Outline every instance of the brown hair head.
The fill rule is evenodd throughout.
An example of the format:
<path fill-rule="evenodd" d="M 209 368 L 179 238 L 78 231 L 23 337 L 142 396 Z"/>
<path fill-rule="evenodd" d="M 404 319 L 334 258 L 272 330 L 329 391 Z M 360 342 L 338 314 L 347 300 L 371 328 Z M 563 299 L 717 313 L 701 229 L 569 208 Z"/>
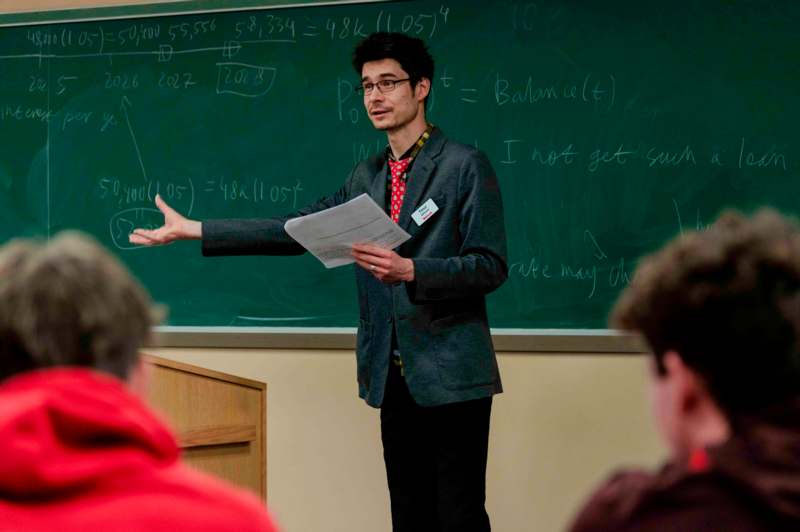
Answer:
<path fill-rule="evenodd" d="M 795 222 L 770 209 L 762 209 L 749 218 L 735 211 L 724 212 L 712 227 L 704 231 L 683 234 L 652 255 L 642 259 L 631 284 L 621 296 L 612 312 L 611 326 L 643 334 L 653 351 L 657 370 L 663 375 L 662 355 L 669 350 L 677 351 L 685 363 L 703 378 L 716 402 L 732 419 L 800 394 L 800 229 Z"/>
<path fill-rule="evenodd" d="M 154 308 L 148 294 L 119 261 L 88 236 L 75 232 L 62 232 L 50 242 L 43 243 L 31 240 L 15 240 L 0 248 L 0 380 L 20 372 L 38 368 L 67 365 L 92 367 L 125 379 L 138 358 L 138 349 L 146 340 L 152 326 L 159 322 L 162 312 Z"/>

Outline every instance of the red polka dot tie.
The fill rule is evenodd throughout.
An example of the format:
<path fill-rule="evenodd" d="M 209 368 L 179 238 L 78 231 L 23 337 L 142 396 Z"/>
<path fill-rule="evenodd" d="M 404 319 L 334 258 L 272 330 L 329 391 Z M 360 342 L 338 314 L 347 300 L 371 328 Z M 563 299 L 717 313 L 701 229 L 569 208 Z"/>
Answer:
<path fill-rule="evenodd" d="M 391 173 L 391 192 L 390 215 L 392 220 L 396 223 L 398 222 L 403 200 L 406 189 L 405 174 L 412 158 L 408 157 L 399 161 L 388 160 Z"/>

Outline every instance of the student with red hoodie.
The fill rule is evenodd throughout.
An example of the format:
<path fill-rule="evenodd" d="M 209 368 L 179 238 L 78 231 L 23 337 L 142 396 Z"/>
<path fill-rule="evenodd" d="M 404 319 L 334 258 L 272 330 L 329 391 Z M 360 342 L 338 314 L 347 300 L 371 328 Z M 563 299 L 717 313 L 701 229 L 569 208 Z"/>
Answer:
<path fill-rule="evenodd" d="M 651 392 L 656 420 L 672 456 L 658 472 L 631 471 L 618 473 L 597 490 L 571 527 L 572 532 L 711 532 L 800 531 L 800 226 L 766 209 L 748 219 L 736 213 L 725 213 L 709 230 L 682 235 L 659 252 L 642 261 L 631 283 L 617 304 L 611 318 L 615 326 L 642 334 L 652 351 Z"/>
<path fill-rule="evenodd" d="M 63 233 L 47 244 L 17 240 L 0 248 L 0 530 L 73 532 L 100 531 L 237 531 L 270 532 L 276 530 L 261 502 L 255 496 L 181 465 L 175 437 L 139 398 L 145 382 L 137 350 L 158 320 L 148 295 L 117 260 L 88 238 L 76 233 Z"/>

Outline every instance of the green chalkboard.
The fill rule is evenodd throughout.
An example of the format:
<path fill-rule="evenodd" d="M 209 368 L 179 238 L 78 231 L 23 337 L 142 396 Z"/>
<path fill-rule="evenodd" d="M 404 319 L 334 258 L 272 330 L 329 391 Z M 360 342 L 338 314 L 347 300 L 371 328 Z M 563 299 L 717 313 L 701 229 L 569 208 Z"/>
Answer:
<path fill-rule="evenodd" d="M 492 326 L 512 328 L 604 328 L 608 308 L 630 277 L 638 257 L 682 230 L 701 228 L 728 205 L 748 210 L 765 203 L 800 214 L 800 103 L 800 3 L 793 1 L 549 1 L 492 3 L 468 1 L 418 1 L 293 8 L 247 10 L 138 17 L 99 19 L 106 12 L 91 11 L 91 20 L 0 27 L 0 242 L 21 235 L 51 235 L 65 227 L 87 230 L 116 252 L 171 311 L 170 324 L 206 326 L 355 326 L 357 314 L 352 266 L 328 271 L 311 257 L 201 258 L 198 243 L 179 243 L 160 249 L 135 249 L 126 243 L 131 227 L 161 224 L 151 200 L 156 192 L 192 218 L 272 216 L 282 214 L 335 190 L 359 160 L 384 148 L 385 138 L 372 130 L 353 87 L 357 78 L 348 63 L 352 48 L 363 35 L 376 30 L 402 31 L 425 38 L 438 62 L 428 114 L 450 137 L 478 146 L 488 154 L 498 173 L 504 195 L 510 248 L 510 280 L 489 299 Z"/>

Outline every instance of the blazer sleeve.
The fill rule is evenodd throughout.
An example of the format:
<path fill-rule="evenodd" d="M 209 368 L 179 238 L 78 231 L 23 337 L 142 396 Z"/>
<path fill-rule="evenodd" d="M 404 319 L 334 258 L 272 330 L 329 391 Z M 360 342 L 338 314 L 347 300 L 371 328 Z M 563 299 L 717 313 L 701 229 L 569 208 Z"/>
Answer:
<path fill-rule="evenodd" d="M 308 251 L 285 232 L 284 225 L 288 219 L 314 213 L 343 203 L 350 199 L 354 180 L 358 167 L 356 167 L 343 186 L 332 195 L 323 198 L 294 212 L 281 217 L 252 219 L 225 219 L 203 220 L 202 225 L 202 255 L 207 256 L 270 255 L 300 255 Z"/>
<path fill-rule="evenodd" d="M 465 298 L 489 293 L 499 287 L 506 279 L 508 274 L 507 259 L 507 249 L 503 205 L 498 181 L 490 162 L 481 152 L 473 151 L 471 155 L 463 159 L 459 173 L 458 199 L 459 203 L 459 231 L 462 238 L 459 255 L 445 258 L 414 258 L 415 280 L 407 286 L 412 301 L 433 301 L 454 298 Z"/>

